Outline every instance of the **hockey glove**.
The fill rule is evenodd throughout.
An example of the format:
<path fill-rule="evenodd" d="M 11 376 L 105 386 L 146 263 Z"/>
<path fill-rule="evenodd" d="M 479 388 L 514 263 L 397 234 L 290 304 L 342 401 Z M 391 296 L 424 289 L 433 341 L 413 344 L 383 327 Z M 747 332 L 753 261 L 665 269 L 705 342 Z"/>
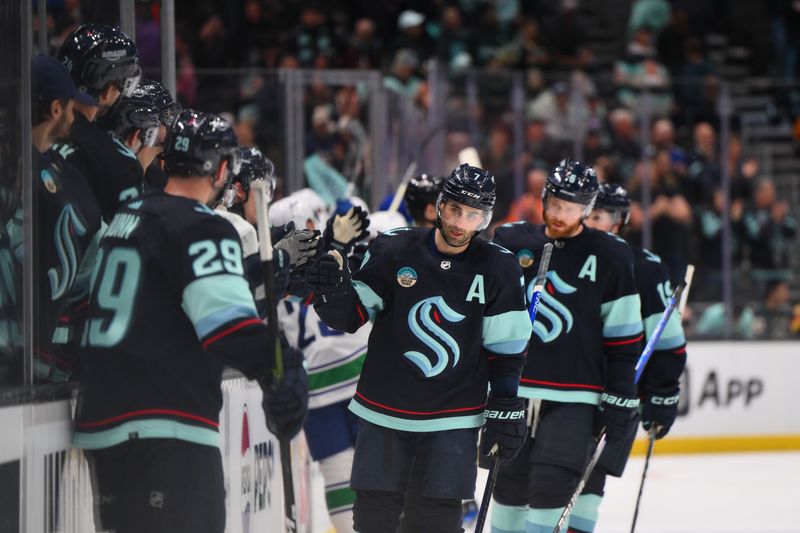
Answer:
<path fill-rule="evenodd" d="M 274 290 L 274 296 L 277 302 L 286 294 L 288 286 L 289 278 L 291 271 L 290 256 L 285 250 L 277 249 L 273 256 Z"/>
<path fill-rule="evenodd" d="M 610 442 L 630 437 L 636 431 L 636 427 L 638 423 L 638 411 L 639 399 L 608 392 L 603 392 L 598 408 L 597 424 L 601 427 L 605 427 L 607 439 Z"/>
<path fill-rule="evenodd" d="M 526 412 L 523 398 L 498 398 L 490 396 L 487 402 L 485 413 L 485 422 L 481 445 L 481 455 L 489 456 L 494 445 L 498 445 L 498 453 L 501 461 L 506 462 L 513 460 L 524 444 L 527 433 Z"/>
<path fill-rule="evenodd" d="M 285 251 L 289 254 L 291 266 L 297 266 L 302 265 L 317 253 L 318 247 L 322 244 L 318 237 L 320 232 L 309 230 L 296 230 L 292 223 L 292 228 L 274 246 L 275 249 L 280 249 Z"/>
<path fill-rule="evenodd" d="M 677 388 L 672 390 L 650 393 L 643 397 L 641 415 L 643 428 L 648 431 L 654 426 L 656 430 L 656 440 L 666 436 L 675 420 L 677 415 L 679 395 Z"/>
<path fill-rule="evenodd" d="M 343 215 L 339 215 L 335 214 L 328 219 L 323 235 L 323 239 L 329 249 L 337 250 L 345 258 L 352 249 L 354 243 L 367 237 L 369 233 L 366 228 L 368 227 L 370 222 L 367 216 L 367 212 L 357 206 L 352 208 Z"/>
<path fill-rule="evenodd" d="M 309 262 L 306 268 L 306 282 L 309 290 L 321 297 L 323 302 L 327 301 L 326 295 L 334 295 L 346 291 L 350 284 L 349 270 L 343 266 L 343 261 L 337 252 L 331 252 Z"/>
<path fill-rule="evenodd" d="M 302 428 L 306 419 L 308 407 L 308 381 L 306 372 L 303 366 L 303 354 L 288 344 L 283 336 L 281 340 L 284 365 L 284 374 L 282 378 L 266 387 L 262 384 L 263 395 L 262 406 L 264 410 L 268 429 L 281 441 L 291 440 Z"/>

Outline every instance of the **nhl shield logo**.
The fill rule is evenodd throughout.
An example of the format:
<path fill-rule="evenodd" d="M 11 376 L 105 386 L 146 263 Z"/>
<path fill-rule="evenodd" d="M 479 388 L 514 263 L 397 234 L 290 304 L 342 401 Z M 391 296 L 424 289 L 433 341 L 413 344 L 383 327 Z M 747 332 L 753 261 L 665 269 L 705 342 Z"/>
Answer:
<path fill-rule="evenodd" d="M 517 257 L 520 265 L 523 269 L 531 267 L 535 261 L 533 252 L 527 249 L 522 249 L 517 253 Z"/>
<path fill-rule="evenodd" d="M 398 284 L 402 287 L 407 288 L 411 287 L 416 284 L 418 278 L 417 274 L 413 268 L 409 267 L 403 267 L 398 270 L 396 277 Z"/>
<path fill-rule="evenodd" d="M 451 267 L 451 262 L 446 260 L 442 261 L 441 260 L 440 267 L 444 270 L 449 270 Z"/>

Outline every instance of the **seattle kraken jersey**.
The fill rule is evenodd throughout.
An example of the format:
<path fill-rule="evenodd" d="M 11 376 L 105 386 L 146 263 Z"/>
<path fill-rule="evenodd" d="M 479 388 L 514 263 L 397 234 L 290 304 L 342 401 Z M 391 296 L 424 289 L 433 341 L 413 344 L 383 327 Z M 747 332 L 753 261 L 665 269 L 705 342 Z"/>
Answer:
<path fill-rule="evenodd" d="M 300 301 L 293 301 L 287 298 L 278 305 L 278 316 L 281 329 L 285 334 L 289 344 L 301 351 L 305 358 L 309 384 L 309 409 L 315 409 L 350 399 L 354 396 L 357 383 L 366 357 L 368 340 L 372 324 L 366 324 L 355 333 L 351 334 L 329 328 L 320 318 L 312 306 Z"/>
<path fill-rule="evenodd" d="M 634 396 L 634 366 L 640 352 L 642 337 L 642 320 L 640 314 L 640 301 L 634 279 L 632 254 L 629 245 L 608 234 L 584 227 L 580 234 L 572 238 L 554 241 L 545 235 L 545 226 L 521 222 L 504 225 L 497 229 L 493 241 L 513 251 L 523 269 L 528 299 L 531 295 L 543 247 L 548 242 L 554 242 L 555 246 L 550 261 L 545 288 L 541 296 L 525 369 L 520 384 L 520 395 L 554 401 L 597 404 L 603 390 Z"/>
<path fill-rule="evenodd" d="M 231 224 L 197 201 L 154 191 L 129 202 L 120 209 L 105 232 L 92 280 L 92 294 L 82 340 L 82 379 L 76 419 L 75 445 L 85 448 L 101 448 L 115 445 L 132 438 L 175 438 L 208 445 L 218 444 L 218 418 L 222 403 L 220 387 L 223 364 L 237 369 L 250 378 L 270 379 L 274 356 L 268 330 L 256 313 L 252 295 L 243 276 L 242 253 L 239 237 Z"/>
<path fill-rule="evenodd" d="M 674 309 L 665 327 L 639 382 L 639 390 L 645 393 L 667 394 L 677 390 L 680 376 L 684 368 L 686 360 L 686 343 L 678 309 Z M 666 307 L 672 293 L 669 271 L 658 256 L 648 250 L 632 246 L 634 261 L 634 271 L 641 301 L 645 335 L 645 340 L 649 341 Z"/>
<path fill-rule="evenodd" d="M 86 177 L 94 192 L 104 220 L 108 223 L 122 204 L 127 200 L 142 194 L 144 175 L 142 167 L 135 154 L 124 144 L 95 123 L 89 121 L 80 113 L 76 112 L 74 123 L 71 130 L 71 142 L 53 146 L 53 150 L 75 167 Z"/>
<path fill-rule="evenodd" d="M 89 290 L 89 277 L 94 263 L 101 226 L 101 216 L 93 193 L 83 175 L 53 152 L 40 153 L 34 149 L 34 171 L 36 179 L 36 252 L 34 297 L 37 304 L 35 340 L 36 370 L 37 377 L 61 380 L 68 378 L 69 363 L 63 359 L 58 346 L 67 341 L 70 334 L 70 327 L 67 310 L 71 306 L 85 303 Z"/>
<path fill-rule="evenodd" d="M 513 256 L 506 249 L 474 238 L 463 253 L 445 256 L 435 249 L 433 228 L 400 228 L 380 234 L 369 246 L 360 270 L 353 275 L 353 287 L 357 295 L 357 303 L 346 310 L 332 304 L 316 303 L 316 311 L 333 328 L 353 331 L 366 322 L 368 314 L 374 321 L 368 344 L 368 353 L 350 409 L 361 418 L 378 425 L 398 430 L 422 432 L 483 426 L 487 387 L 491 379 L 495 393 L 501 383 L 513 383 L 503 392 L 514 396 L 531 329 L 521 288 L 521 272 Z"/>

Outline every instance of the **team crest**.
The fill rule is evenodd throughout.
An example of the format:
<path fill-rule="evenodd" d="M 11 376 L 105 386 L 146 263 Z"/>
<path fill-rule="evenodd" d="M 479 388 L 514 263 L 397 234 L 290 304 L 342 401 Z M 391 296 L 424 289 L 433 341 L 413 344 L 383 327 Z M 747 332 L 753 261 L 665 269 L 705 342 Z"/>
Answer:
<path fill-rule="evenodd" d="M 535 261 L 533 252 L 527 249 L 522 249 L 517 253 L 517 257 L 520 265 L 523 269 L 531 267 Z"/>
<path fill-rule="evenodd" d="M 451 262 L 446 260 L 442 261 L 441 260 L 440 267 L 444 270 L 449 270 L 451 267 Z"/>
<path fill-rule="evenodd" d="M 51 173 L 46 169 L 41 171 L 40 177 L 47 191 L 54 194 L 57 190 L 57 186 L 53 177 Z"/>
<path fill-rule="evenodd" d="M 416 284 L 418 278 L 416 272 L 413 268 L 409 267 L 403 267 L 398 270 L 396 277 L 398 284 L 402 287 L 407 288 L 411 287 Z"/>

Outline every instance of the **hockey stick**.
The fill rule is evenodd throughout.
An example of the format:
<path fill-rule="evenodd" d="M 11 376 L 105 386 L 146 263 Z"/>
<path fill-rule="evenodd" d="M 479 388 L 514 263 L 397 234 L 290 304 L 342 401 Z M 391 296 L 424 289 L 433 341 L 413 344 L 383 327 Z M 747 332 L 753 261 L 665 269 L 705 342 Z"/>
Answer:
<path fill-rule="evenodd" d="M 278 322 L 274 283 L 273 249 L 271 239 L 268 207 L 269 199 L 268 186 L 265 180 L 253 180 L 251 184 L 251 190 L 255 195 L 260 258 L 263 272 L 267 313 L 268 327 L 274 342 L 275 366 L 273 372 L 273 383 L 279 383 L 283 378 L 284 373 L 282 352 L 278 329 Z M 292 470 L 290 441 L 280 439 L 279 444 L 283 483 L 285 520 L 286 532 L 291 533 L 297 532 L 297 518 Z"/>
<path fill-rule="evenodd" d="M 657 430 L 654 425 L 648 433 L 648 447 L 636 502 L 630 532 L 634 533 L 638 517 L 642 495 L 650 460 L 653 453 Z M 693 279 L 694 269 L 694 265 L 688 265 L 684 278 L 685 288 L 681 297 L 678 312 L 682 318 L 687 303 L 688 295 Z"/>
<path fill-rule="evenodd" d="M 493 459 L 481 501 L 481 505 L 475 527 L 474 533 L 482 533 L 485 522 L 488 512 L 488 508 L 491 501 L 491 497 L 499 470 L 499 449 L 496 443 L 492 448 L 489 454 Z M 532 323 L 534 321 L 537 313 L 540 296 L 543 290 L 550 259 L 553 251 L 553 243 L 546 243 L 544 246 L 542 256 L 534 283 L 534 291 L 531 297 L 531 302 L 529 310 L 529 315 Z"/>
<path fill-rule="evenodd" d="M 682 281 L 673 292 L 663 313 L 652 335 L 639 358 L 635 367 L 635 383 L 638 383 L 646 365 L 652 355 L 653 351 L 665 328 L 670 316 L 677 304 L 685 287 L 685 282 Z M 568 503 L 565 507 L 552 533 L 560 533 L 575 504 L 595 466 L 600 458 L 606 445 L 606 430 L 603 426 L 598 437 L 598 443 L 592 456 L 589 461 L 579 482 Z"/>
<path fill-rule="evenodd" d="M 416 155 L 406 168 L 396 192 L 388 209 L 389 212 L 396 212 L 399 208 L 400 204 L 403 200 L 409 182 L 415 175 L 419 160 L 423 151 L 427 145 L 440 130 L 446 125 L 446 121 L 442 121 L 423 137 L 416 151 Z"/>

